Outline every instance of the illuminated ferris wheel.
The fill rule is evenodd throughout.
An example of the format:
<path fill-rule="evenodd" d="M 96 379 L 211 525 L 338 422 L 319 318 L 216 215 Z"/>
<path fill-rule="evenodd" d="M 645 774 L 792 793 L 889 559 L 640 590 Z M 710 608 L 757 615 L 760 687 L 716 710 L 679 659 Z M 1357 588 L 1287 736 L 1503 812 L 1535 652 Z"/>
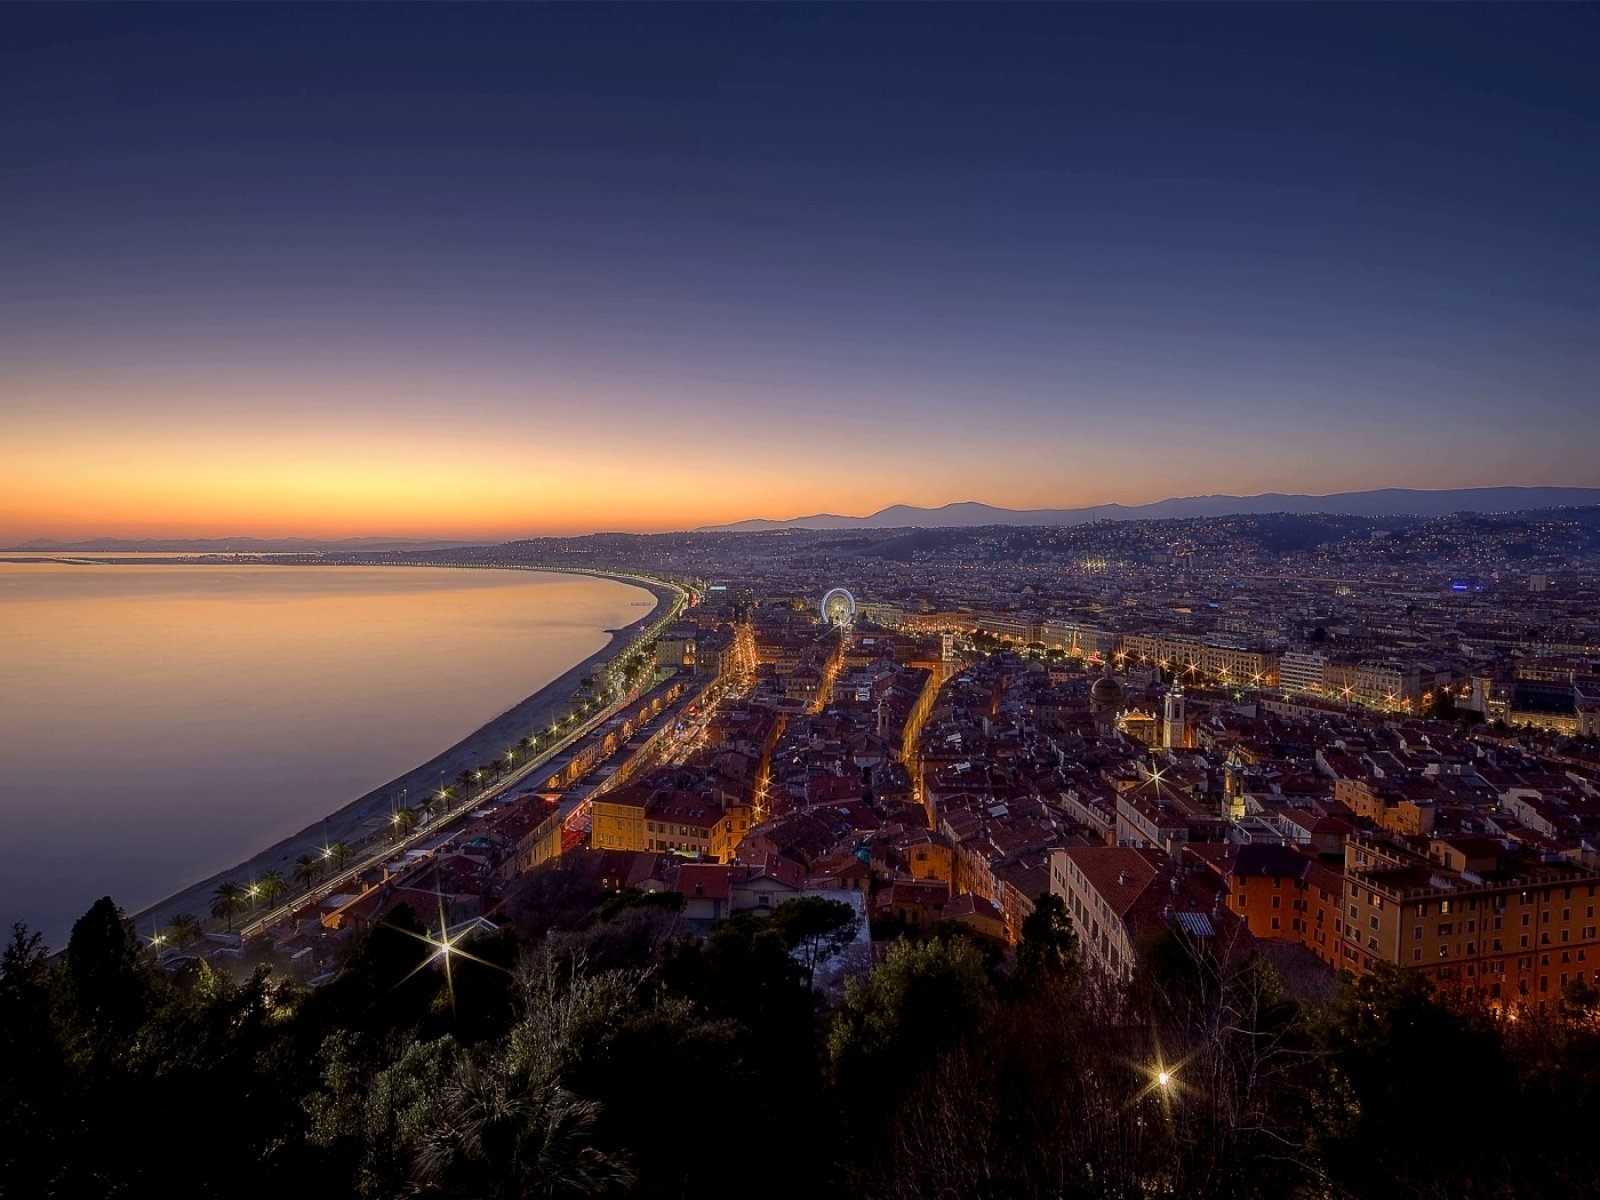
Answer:
<path fill-rule="evenodd" d="M 852 623 L 857 611 L 855 598 L 850 591 L 842 587 L 837 587 L 830 590 L 823 596 L 820 607 L 820 614 L 825 623 L 834 626 L 846 626 Z"/>

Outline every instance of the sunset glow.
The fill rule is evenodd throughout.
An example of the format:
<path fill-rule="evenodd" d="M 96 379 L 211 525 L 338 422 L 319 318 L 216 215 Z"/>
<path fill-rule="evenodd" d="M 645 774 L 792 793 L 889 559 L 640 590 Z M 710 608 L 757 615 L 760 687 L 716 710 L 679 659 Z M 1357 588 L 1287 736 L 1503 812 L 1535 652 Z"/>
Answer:
<path fill-rule="evenodd" d="M 0 138 L 12 185 L 0 190 L 0 471 L 9 483 L 0 537 L 378 535 L 497 537 L 604 529 L 669 530 L 716 522 L 976 500 L 1012 508 L 1142 502 L 1183 494 L 1598 482 L 1587 256 L 1551 237 L 1589 225 L 1594 178 L 1548 115 L 1579 103 L 1553 31 L 1535 94 L 1504 101 L 1458 73 L 1407 60 L 1347 14 L 1261 11 L 1228 36 L 1236 88 L 1205 88 L 1212 17 L 1174 11 L 1158 43 L 1091 9 L 994 12 L 977 27 L 958 8 L 922 12 L 912 31 L 885 10 L 753 11 L 725 25 L 710 10 L 586 17 L 550 9 L 388 10 L 361 24 L 331 10 L 150 10 L 130 51 L 97 9 L 15 9 L 0 57 L 0 103 L 20 118 Z M 1498 61 L 1507 31 L 1492 13 L 1450 25 L 1461 62 Z M 1503 142 L 1525 168 L 1485 175 L 1479 164 Z"/>

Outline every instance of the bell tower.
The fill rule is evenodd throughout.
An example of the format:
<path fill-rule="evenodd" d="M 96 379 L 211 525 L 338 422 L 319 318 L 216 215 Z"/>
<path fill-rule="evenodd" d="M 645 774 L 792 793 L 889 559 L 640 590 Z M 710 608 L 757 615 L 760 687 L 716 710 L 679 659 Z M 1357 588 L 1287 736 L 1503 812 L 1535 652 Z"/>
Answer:
<path fill-rule="evenodd" d="M 1245 815 L 1244 782 L 1244 762 L 1236 747 L 1229 754 L 1224 767 L 1224 810 L 1223 815 L 1229 822 L 1239 822 Z"/>
<path fill-rule="evenodd" d="M 1162 730 L 1162 746 L 1169 749 L 1183 748 L 1186 743 L 1185 702 L 1181 687 L 1174 685 L 1167 692 L 1164 702 L 1164 714 Z"/>

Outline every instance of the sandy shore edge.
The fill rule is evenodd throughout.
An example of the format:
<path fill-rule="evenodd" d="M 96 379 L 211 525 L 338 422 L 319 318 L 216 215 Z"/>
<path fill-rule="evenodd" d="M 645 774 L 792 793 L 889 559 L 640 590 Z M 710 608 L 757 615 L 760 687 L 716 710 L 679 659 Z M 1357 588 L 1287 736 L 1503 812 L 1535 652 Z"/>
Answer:
<path fill-rule="evenodd" d="M 461 770 L 500 753 L 549 718 L 550 710 L 569 700 L 585 676 L 619 651 L 674 600 L 672 588 L 642 577 L 529 566 L 509 569 L 543 570 L 559 574 L 577 574 L 624 583 L 649 592 L 656 602 L 646 614 L 612 633 L 607 643 L 540 689 L 434 757 L 232 867 L 187 886 L 130 916 L 139 931 L 147 934 L 184 912 L 205 920 L 210 914 L 211 896 L 217 885 L 228 879 L 246 881 L 274 868 L 290 879 L 296 858 L 305 853 L 319 854 L 326 845 L 338 840 L 353 841 L 372 830 L 378 806 L 387 814 L 390 797 L 397 797 L 405 788 L 414 800 L 437 788 L 441 771 L 450 786 Z"/>

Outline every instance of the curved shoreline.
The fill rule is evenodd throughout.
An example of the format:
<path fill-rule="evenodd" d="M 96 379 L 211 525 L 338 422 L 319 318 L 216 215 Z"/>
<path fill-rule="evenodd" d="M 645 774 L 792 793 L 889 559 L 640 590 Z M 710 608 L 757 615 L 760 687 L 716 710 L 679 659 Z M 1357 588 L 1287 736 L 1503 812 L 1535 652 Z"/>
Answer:
<path fill-rule="evenodd" d="M 611 630 L 608 642 L 530 695 L 431 758 L 383 785 L 368 791 L 323 818 L 234 865 L 187 886 L 129 916 L 142 933 L 165 925 L 174 916 L 186 912 L 203 920 L 209 915 L 211 893 L 219 883 L 231 878 L 255 876 L 275 868 L 288 878 L 299 854 L 320 853 L 325 846 L 338 840 L 353 841 L 371 830 L 371 807 L 405 788 L 420 797 L 437 788 L 441 770 L 449 784 L 465 766 L 475 765 L 497 754 L 548 718 L 549 711 L 568 700 L 588 673 L 614 655 L 675 600 L 671 587 L 644 577 L 559 568 L 507 566 L 490 569 L 531 570 L 580 575 L 622 582 L 649 592 L 655 601 L 648 612 L 621 628 Z"/>

